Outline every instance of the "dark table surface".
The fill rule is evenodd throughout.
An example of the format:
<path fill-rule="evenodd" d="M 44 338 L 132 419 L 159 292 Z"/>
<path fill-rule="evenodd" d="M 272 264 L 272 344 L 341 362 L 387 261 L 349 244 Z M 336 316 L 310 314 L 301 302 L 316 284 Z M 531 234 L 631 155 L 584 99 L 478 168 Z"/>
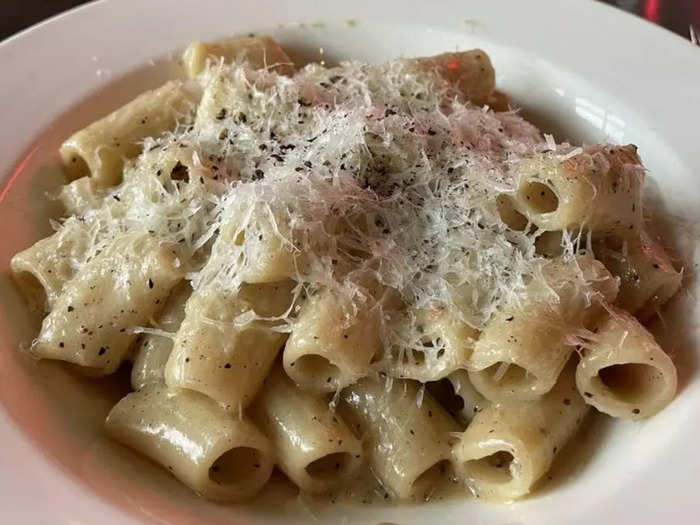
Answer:
<path fill-rule="evenodd" d="M 689 37 L 689 26 L 693 25 L 700 30 L 700 0 L 601 0 L 606 3 L 611 4 L 661 25 L 687 38 Z M 62 11 L 86 2 L 79 0 L 0 0 L 0 41 L 21 30 Z"/>

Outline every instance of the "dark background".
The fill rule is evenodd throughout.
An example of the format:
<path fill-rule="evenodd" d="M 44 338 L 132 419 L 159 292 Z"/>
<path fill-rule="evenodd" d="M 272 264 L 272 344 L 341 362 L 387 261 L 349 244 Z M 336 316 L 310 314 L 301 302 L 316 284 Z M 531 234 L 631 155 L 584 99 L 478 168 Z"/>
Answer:
<path fill-rule="evenodd" d="M 659 24 L 687 38 L 689 37 L 689 24 L 700 30 L 700 0 L 601 0 L 606 3 L 614 5 Z M 60 12 L 86 2 L 79 0 L 0 0 L 0 41 L 29 26 Z"/>

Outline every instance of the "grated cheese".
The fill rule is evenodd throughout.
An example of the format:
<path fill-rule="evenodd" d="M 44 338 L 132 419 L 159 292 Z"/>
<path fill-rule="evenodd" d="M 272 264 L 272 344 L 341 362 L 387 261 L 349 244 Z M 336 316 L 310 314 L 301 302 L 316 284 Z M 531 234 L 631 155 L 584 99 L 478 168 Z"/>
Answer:
<path fill-rule="evenodd" d="M 515 112 L 495 112 L 452 97 L 450 87 L 432 73 L 409 70 L 402 60 L 379 66 L 350 62 L 331 69 L 312 63 L 291 78 L 237 64 L 213 63 L 198 79 L 206 94 L 198 112 L 182 119 L 175 131 L 144 140 L 144 154 L 126 166 L 123 183 L 107 193 L 101 205 L 63 222 L 81 221 L 90 232 L 93 242 L 87 261 L 121 232 L 145 229 L 173 246 L 194 288 L 215 286 L 234 291 L 240 287 L 244 270 L 256 264 L 257 223 L 261 215 L 272 224 L 274 234 L 295 254 L 295 278 L 309 291 L 325 286 L 347 297 L 353 305 L 378 300 L 367 279 L 398 291 L 403 302 L 417 308 L 447 308 L 467 324 L 479 329 L 503 303 L 516 297 L 528 279 L 538 276 L 544 260 L 536 253 L 534 243 L 539 232 L 527 233 L 508 229 L 497 212 L 497 195 L 514 191 L 512 169 L 522 158 L 557 147 L 552 136 L 544 136 Z M 172 180 L 158 171 L 164 157 L 176 152 L 187 171 L 187 180 Z M 232 220 L 242 240 L 211 251 L 219 231 Z M 291 322 L 296 308 L 290 307 L 282 319 Z M 579 150 L 560 150 L 564 160 Z M 249 314 L 235 322 L 250 322 Z M 563 243 L 577 242 L 564 236 Z"/>

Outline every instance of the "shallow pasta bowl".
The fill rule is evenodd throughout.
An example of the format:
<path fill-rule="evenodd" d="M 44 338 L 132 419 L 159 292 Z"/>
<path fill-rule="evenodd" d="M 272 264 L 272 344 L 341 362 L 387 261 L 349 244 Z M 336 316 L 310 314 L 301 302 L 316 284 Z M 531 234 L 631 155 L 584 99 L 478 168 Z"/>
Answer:
<path fill-rule="evenodd" d="M 700 54 L 690 43 L 634 18 L 592 2 L 442 2 L 357 2 L 334 5 L 302 1 L 282 4 L 269 0 L 235 6 L 224 0 L 176 2 L 123 0 L 98 2 L 64 15 L 0 44 L 2 119 L 0 134 L 0 438 L 0 504 L 7 523 L 199 523 L 205 516 L 208 523 L 343 523 L 423 523 L 438 518 L 444 523 L 653 523 L 669 519 L 674 523 L 694 523 L 696 473 L 700 470 L 694 435 L 700 428 L 700 386 L 696 380 L 698 332 L 697 286 L 694 274 L 700 258 L 695 249 L 700 212 L 700 157 L 697 153 L 697 124 L 700 120 Z M 686 291 L 670 308 L 655 333 L 675 359 L 681 375 L 679 396 L 667 409 L 648 421 L 613 423 L 598 419 L 555 467 L 551 481 L 525 501 L 509 506 L 488 505 L 469 499 L 399 507 L 314 506 L 284 491 L 268 494 L 248 506 L 218 506 L 198 499 L 160 469 L 101 436 L 103 417 L 123 391 L 116 380 L 111 390 L 71 376 L 55 365 L 30 363 L 18 352 L 21 342 L 30 341 L 38 321 L 30 318 L 8 277 L 9 256 L 48 233 L 48 218 L 55 214 L 44 194 L 62 181 L 56 154 L 58 143 L 73 131 L 170 77 L 174 66 L 170 54 L 196 39 L 210 39 L 251 31 L 272 33 L 298 60 L 383 60 L 403 55 L 427 55 L 459 48 L 481 47 L 489 53 L 497 70 L 499 85 L 523 107 L 529 117 L 560 140 L 635 142 L 649 170 L 649 203 L 686 273 Z"/>

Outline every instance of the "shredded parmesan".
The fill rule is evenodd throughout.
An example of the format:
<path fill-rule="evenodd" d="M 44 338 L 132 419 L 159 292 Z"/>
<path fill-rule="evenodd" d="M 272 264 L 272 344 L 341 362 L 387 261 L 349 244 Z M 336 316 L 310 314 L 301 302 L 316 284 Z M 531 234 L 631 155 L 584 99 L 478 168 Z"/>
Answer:
<path fill-rule="evenodd" d="M 543 259 L 534 251 L 535 234 L 511 230 L 500 218 L 495 204 L 498 194 L 515 191 L 512 169 L 522 158 L 558 147 L 550 135 L 544 137 L 515 112 L 495 112 L 452 97 L 446 83 L 433 73 L 410 71 L 402 60 L 379 66 L 348 62 L 332 69 L 310 64 L 291 78 L 239 65 L 212 64 L 198 80 L 204 90 L 204 100 L 197 113 L 183 119 L 173 132 L 145 140 L 143 155 L 127 165 L 123 183 L 107 193 L 102 205 L 66 220 L 64 224 L 79 221 L 89 230 L 93 243 L 88 260 L 106 246 L 117 233 L 144 229 L 172 244 L 194 288 L 214 286 L 235 291 L 241 286 L 243 271 L 257 264 L 260 221 L 270 222 L 273 234 L 295 255 L 296 280 L 311 289 L 329 287 L 355 304 L 377 299 L 368 281 L 396 290 L 404 303 L 416 308 L 446 308 L 472 327 L 480 328 L 503 303 L 516 297 L 530 277 L 539 275 Z M 172 178 L 161 172 L 162 159 L 178 153 L 187 176 Z M 238 241 L 212 249 L 218 234 L 233 224 Z M 561 154 L 563 160 L 579 152 L 574 148 Z M 291 307 L 285 315 L 290 321 L 297 309 Z M 250 322 L 245 314 L 235 322 Z"/>

